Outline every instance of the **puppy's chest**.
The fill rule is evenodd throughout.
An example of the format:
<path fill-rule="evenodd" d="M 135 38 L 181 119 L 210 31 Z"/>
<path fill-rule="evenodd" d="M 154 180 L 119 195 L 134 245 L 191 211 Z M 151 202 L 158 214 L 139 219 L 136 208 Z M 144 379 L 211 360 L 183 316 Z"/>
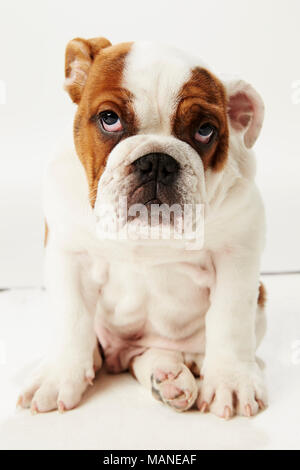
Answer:
<path fill-rule="evenodd" d="M 209 305 L 209 293 L 214 281 L 214 272 L 207 257 L 204 257 L 195 264 L 189 263 L 170 263 L 157 266 L 147 266 L 136 264 L 110 263 L 108 270 L 107 279 L 102 289 L 98 300 L 96 320 L 116 335 L 123 339 L 137 338 L 141 339 L 153 335 L 174 340 L 179 340 L 193 334 L 203 323 L 203 317 Z"/>

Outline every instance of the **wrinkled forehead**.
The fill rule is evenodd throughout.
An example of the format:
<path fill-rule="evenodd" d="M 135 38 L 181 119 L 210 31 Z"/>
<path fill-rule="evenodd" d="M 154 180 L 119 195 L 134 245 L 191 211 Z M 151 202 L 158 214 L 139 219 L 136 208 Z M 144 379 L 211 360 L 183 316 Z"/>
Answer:
<path fill-rule="evenodd" d="M 91 94 L 88 101 L 93 103 L 96 112 L 99 101 L 114 99 L 119 105 L 131 103 L 138 123 L 139 132 L 169 133 L 171 126 L 171 118 L 176 111 L 179 101 L 186 96 L 200 98 L 211 103 L 219 101 L 221 84 L 208 70 L 206 64 L 197 58 L 170 46 L 147 42 L 138 42 L 136 43 L 124 43 L 104 49 L 96 60 L 89 77 L 90 86 L 87 87 Z"/>
<path fill-rule="evenodd" d="M 134 97 L 134 107 L 139 120 L 140 128 L 152 126 L 154 131 L 158 132 L 158 127 L 162 130 L 167 130 L 170 125 L 170 117 L 174 112 L 179 99 L 179 95 L 184 86 L 191 79 L 192 71 L 195 67 L 204 65 L 195 59 L 174 48 L 163 45 L 148 43 L 134 43 L 127 57 L 124 69 L 122 82 L 124 87 L 130 91 Z"/>

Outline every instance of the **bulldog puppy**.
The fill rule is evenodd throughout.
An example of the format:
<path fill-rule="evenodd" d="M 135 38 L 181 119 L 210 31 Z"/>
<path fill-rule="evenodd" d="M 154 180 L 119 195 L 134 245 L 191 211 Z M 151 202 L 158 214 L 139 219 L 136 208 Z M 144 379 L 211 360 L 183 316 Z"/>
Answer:
<path fill-rule="evenodd" d="M 30 380 L 19 399 L 19 404 L 38 412 L 69 410 L 78 405 L 85 390 L 104 361 L 108 370 L 115 373 L 128 370 L 160 400 L 178 411 L 184 411 L 195 405 L 203 412 L 210 410 L 220 417 L 229 418 L 235 414 L 251 417 L 267 404 L 264 380 L 254 353 L 265 332 L 264 288 L 259 282 L 260 260 L 265 234 L 264 210 L 255 182 L 255 161 L 252 149 L 263 123 L 264 105 L 258 93 L 243 80 L 220 80 L 199 60 L 173 48 L 150 43 L 124 43 L 114 46 L 105 38 L 87 40 L 76 38 L 66 47 L 65 88 L 77 106 L 74 127 L 74 146 L 63 152 L 49 164 L 45 185 L 45 213 L 48 230 L 46 249 L 46 283 L 53 315 L 57 314 L 58 329 L 52 353 Z M 152 208 L 167 209 L 175 205 L 176 209 L 191 208 L 190 215 L 199 207 L 203 207 L 202 238 L 195 236 L 194 244 L 185 225 L 181 237 L 145 236 L 145 230 L 151 226 L 150 212 Z M 156 220 L 155 229 L 175 228 L 181 217 L 174 209 L 171 219 L 165 223 L 163 211 Z M 125 218 L 118 213 L 121 200 L 126 202 Z M 120 222 L 116 230 L 105 230 L 112 220 Z M 147 217 L 141 222 L 138 213 L 144 209 Z M 144 231 L 141 236 L 134 237 L 142 227 Z"/>

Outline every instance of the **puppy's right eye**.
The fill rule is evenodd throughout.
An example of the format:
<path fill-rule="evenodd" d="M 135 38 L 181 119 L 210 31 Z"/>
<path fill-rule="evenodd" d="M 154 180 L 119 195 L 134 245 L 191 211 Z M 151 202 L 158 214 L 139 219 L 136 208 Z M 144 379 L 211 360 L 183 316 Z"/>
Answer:
<path fill-rule="evenodd" d="M 107 110 L 100 113 L 99 116 L 100 123 L 103 129 L 107 132 L 119 132 L 123 130 L 123 127 L 121 121 L 119 117 L 115 112 L 111 110 Z"/>

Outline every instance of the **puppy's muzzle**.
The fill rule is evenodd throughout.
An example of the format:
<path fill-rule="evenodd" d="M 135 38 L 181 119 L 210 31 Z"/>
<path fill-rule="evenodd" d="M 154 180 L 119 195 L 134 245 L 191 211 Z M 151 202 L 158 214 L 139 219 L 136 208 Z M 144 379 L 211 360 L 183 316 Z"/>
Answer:
<path fill-rule="evenodd" d="M 150 153 L 139 158 L 132 163 L 132 171 L 134 172 L 136 181 L 136 186 L 132 193 L 130 198 L 132 204 L 139 203 L 145 204 L 162 203 L 173 204 L 177 198 L 176 196 L 175 185 L 180 169 L 179 163 L 170 155 L 162 153 Z"/>

